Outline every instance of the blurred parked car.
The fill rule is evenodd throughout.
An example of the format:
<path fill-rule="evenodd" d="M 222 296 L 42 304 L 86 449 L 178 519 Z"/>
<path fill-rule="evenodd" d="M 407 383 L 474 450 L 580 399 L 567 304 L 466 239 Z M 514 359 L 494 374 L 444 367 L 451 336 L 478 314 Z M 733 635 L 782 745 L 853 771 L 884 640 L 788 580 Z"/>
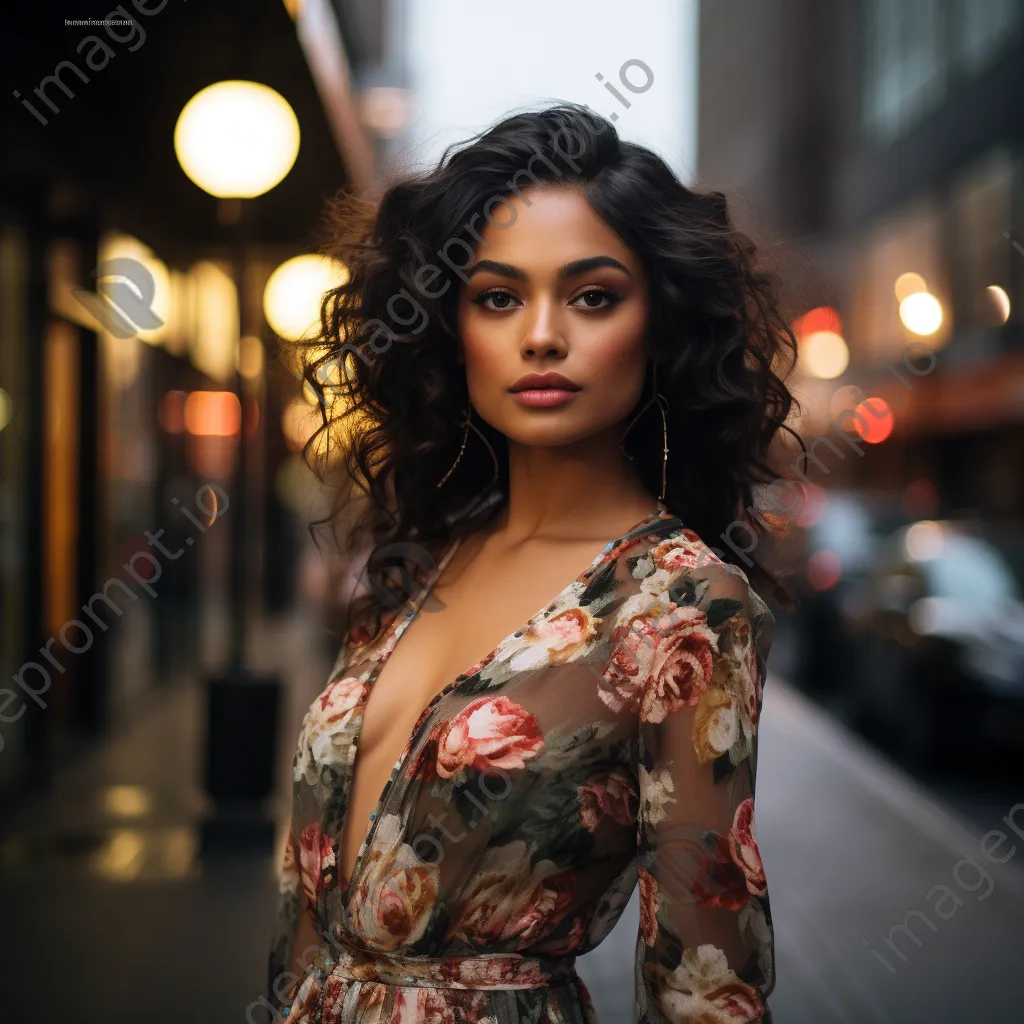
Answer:
<path fill-rule="evenodd" d="M 935 762 L 939 755 L 980 741 L 985 747 L 1024 748 L 1024 591 L 1008 557 L 977 528 L 950 521 L 920 521 L 898 530 L 884 545 L 855 606 L 848 609 L 847 624 L 853 640 L 855 679 L 850 691 L 857 725 L 880 734 L 908 761 L 922 767 Z"/>
<path fill-rule="evenodd" d="M 861 604 L 871 568 L 884 539 L 907 521 L 895 496 L 873 493 L 811 490 L 802 512 L 803 530 L 795 557 L 805 568 L 790 584 L 799 603 L 793 618 L 795 655 L 794 680 L 805 692 L 825 696 L 844 695 L 854 683 L 851 673 L 854 662 L 853 637 L 848 626 L 851 610 Z"/>

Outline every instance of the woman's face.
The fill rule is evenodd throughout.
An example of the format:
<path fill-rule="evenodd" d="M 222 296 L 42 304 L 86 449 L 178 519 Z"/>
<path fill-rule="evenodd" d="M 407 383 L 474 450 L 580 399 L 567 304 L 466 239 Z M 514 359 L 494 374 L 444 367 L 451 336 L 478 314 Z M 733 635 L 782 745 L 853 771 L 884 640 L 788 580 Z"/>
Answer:
<path fill-rule="evenodd" d="M 644 382 L 649 303 L 645 276 L 638 257 L 573 188 L 534 188 L 506 199 L 517 215 L 499 207 L 493 219 L 507 228 L 488 223 L 459 297 L 458 323 L 470 399 L 475 412 L 514 442 L 532 446 L 568 445 L 620 424 L 637 404 Z M 525 374 L 562 374 L 576 390 L 568 391 L 518 390 Z"/>

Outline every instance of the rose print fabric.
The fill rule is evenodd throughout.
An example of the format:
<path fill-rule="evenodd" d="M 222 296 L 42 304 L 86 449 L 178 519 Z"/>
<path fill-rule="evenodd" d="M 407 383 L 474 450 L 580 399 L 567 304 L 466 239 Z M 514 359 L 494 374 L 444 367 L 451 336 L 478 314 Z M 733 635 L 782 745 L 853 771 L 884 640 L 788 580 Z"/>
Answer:
<path fill-rule="evenodd" d="M 638 885 L 642 916 L 636 944 L 634 1024 L 730 1024 L 773 1019 L 765 1001 L 774 986 L 772 923 L 766 880 L 756 840 L 754 797 L 758 720 L 773 619 L 740 570 L 723 563 L 676 517 L 660 509 L 608 546 L 540 612 L 436 696 L 424 710 L 381 795 L 351 879 L 339 878 L 339 849 L 362 716 L 376 677 L 458 545 L 452 541 L 428 582 L 372 637 L 349 633 L 326 687 L 306 713 L 295 753 L 292 822 L 280 870 L 280 906 L 270 958 L 268 1002 L 296 1024 L 596 1024 L 598 1019 L 573 961 L 602 943 Z M 303 895 L 322 945 L 314 950 L 292 949 Z"/>

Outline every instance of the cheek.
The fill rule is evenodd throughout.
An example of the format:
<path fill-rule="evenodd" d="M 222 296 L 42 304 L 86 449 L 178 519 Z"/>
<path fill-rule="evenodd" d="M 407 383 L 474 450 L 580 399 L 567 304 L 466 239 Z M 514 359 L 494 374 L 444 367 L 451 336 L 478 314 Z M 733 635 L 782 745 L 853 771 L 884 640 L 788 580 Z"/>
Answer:
<path fill-rule="evenodd" d="M 459 335 L 468 383 L 479 393 L 487 390 L 513 373 L 517 373 L 522 326 L 515 317 L 501 318 L 484 316 L 474 308 L 461 312 L 458 324 Z"/>
<path fill-rule="evenodd" d="M 645 360 L 644 347 L 641 339 L 634 337 L 605 339 L 604 343 L 594 346 L 590 359 L 590 364 L 595 373 L 608 380 L 642 378 Z"/>
<path fill-rule="evenodd" d="M 594 388 L 601 390 L 603 398 L 628 410 L 638 397 L 643 386 L 646 363 L 646 354 L 643 333 L 643 321 L 639 320 L 635 323 L 627 323 L 595 339 L 588 352 L 589 377 Z"/>
<path fill-rule="evenodd" d="M 507 347 L 500 336 L 488 325 L 473 322 L 473 318 L 469 318 L 460 329 L 461 344 L 468 381 L 472 383 L 485 384 L 488 380 L 496 377 L 500 380 L 502 364 L 509 359 Z"/>

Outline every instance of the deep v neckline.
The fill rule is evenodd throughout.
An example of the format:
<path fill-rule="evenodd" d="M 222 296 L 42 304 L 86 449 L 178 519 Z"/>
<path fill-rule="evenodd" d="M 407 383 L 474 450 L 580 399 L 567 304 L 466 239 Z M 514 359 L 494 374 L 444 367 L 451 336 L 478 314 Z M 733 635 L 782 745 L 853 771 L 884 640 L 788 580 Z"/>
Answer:
<path fill-rule="evenodd" d="M 386 806 L 386 801 L 414 746 L 421 730 L 436 704 L 456 687 L 467 682 L 480 672 L 477 666 L 489 661 L 509 643 L 528 629 L 573 587 L 590 573 L 599 560 L 654 520 L 670 521 L 679 519 L 660 507 L 636 523 L 620 536 L 606 544 L 590 563 L 524 623 L 511 632 L 493 648 L 436 693 L 420 713 L 371 813 L 369 825 L 357 854 L 350 876 L 344 880 L 344 902 L 346 909 Z M 354 723 L 345 782 L 345 815 L 338 839 L 337 870 L 341 877 L 345 834 L 349 816 L 358 749 L 365 711 L 376 682 L 405 631 L 418 616 L 419 611 L 461 543 L 461 538 L 455 538 L 450 544 L 423 588 L 397 613 L 382 642 L 383 653 L 365 681 L 367 692 Z"/>

